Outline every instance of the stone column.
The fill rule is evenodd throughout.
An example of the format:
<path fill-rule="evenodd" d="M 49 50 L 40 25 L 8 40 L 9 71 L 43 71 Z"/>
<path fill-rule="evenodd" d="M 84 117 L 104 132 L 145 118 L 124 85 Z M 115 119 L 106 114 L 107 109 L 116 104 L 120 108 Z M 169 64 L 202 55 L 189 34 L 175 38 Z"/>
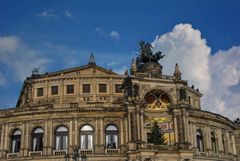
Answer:
<path fill-rule="evenodd" d="M 185 113 L 187 112 L 184 110 L 183 113 L 184 111 L 183 116 L 183 120 L 184 134 L 184 142 L 187 142 L 188 140 L 188 133 L 187 124 L 188 124 L 187 120 L 186 116 L 187 117 Z"/>
<path fill-rule="evenodd" d="M 98 129 L 98 118 L 96 118 L 95 123 L 95 132 L 94 130 L 95 136 L 95 145 L 98 145 L 99 144 L 98 139 L 99 134 L 98 131 L 99 127 Z"/>
<path fill-rule="evenodd" d="M 196 125 L 194 123 L 192 124 L 193 128 L 192 130 L 194 131 L 192 133 L 193 137 L 193 146 L 196 147 L 197 147 L 196 138 Z"/>
<path fill-rule="evenodd" d="M 31 138 L 31 135 L 29 135 L 29 131 L 30 133 L 29 128 L 29 123 L 27 123 L 29 122 L 25 123 L 25 138 L 26 139 L 22 140 L 23 145 L 25 141 L 24 152 L 24 156 L 28 156 L 29 154 L 28 155 L 29 149 L 31 149 L 31 144 L 29 148 L 29 142 Z"/>
<path fill-rule="evenodd" d="M 205 129 L 204 141 L 205 147 L 207 151 L 211 151 L 212 150 L 211 143 L 210 134 L 210 130 L 209 126 L 206 126 Z"/>
<path fill-rule="evenodd" d="M 174 112 L 173 116 L 174 118 L 173 117 L 174 121 L 174 131 L 175 143 L 179 143 L 178 138 L 178 130 L 177 126 L 178 128 L 177 123 L 177 112 Z"/>
<path fill-rule="evenodd" d="M 73 145 L 74 147 L 73 142 L 73 122 L 74 121 L 70 120 L 69 127 L 69 145 L 68 152 L 71 153 L 73 152 Z"/>
<path fill-rule="evenodd" d="M 124 144 L 123 140 L 124 142 L 124 138 L 123 127 L 123 119 L 121 117 L 120 126 L 120 136 L 121 134 L 120 141 L 120 145 L 123 145 Z"/>
<path fill-rule="evenodd" d="M 218 129 L 217 132 L 218 140 L 217 138 L 218 145 L 218 149 L 221 153 L 222 152 L 224 151 L 222 139 L 223 139 L 222 136 L 222 134 L 221 129 Z"/>
<path fill-rule="evenodd" d="M 147 140 L 145 140 L 144 134 L 145 136 L 144 122 L 144 112 L 141 108 L 140 114 L 140 118 L 141 124 L 140 123 L 141 127 L 141 140 L 147 142 Z"/>
<path fill-rule="evenodd" d="M 140 140 L 141 138 L 140 125 L 140 119 L 139 114 L 139 110 L 136 111 L 137 119 L 136 118 L 137 122 L 137 140 Z"/>
<path fill-rule="evenodd" d="M 190 131 L 191 130 L 189 126 L 189 115 L 187 112 L 186 117 L 186 128 L 187 132 L 186 130 L 187 136 L 187 142 L 191 142 Z"/>
<path fill-rule="evenodd" d="M 128 112 L 128 136 L 130 142 L 131 140 L 131 114 L 132 113 Z"/>
<path fill-rule="evenodd" d="M 229 132 L 226 132 L 226 137 L 227 143 L 226 141 L 227 151 L 227 155 L 230 151 L 231 153 L 231 148 L 230 139 Z"/>
<path fill-rule="evenodd" d="M 48 124 L 49 133 L 48 138 L 49 136 L 49 140 L 48 144 L 49 142 L 48 149 L 48 155 L 52 155 L 53 153 L 53 146 L 54 148 L 53 142 L 53 138 L 55 138 L 53 130 L 52 121 L 50 118 Z"/>
<path fill-rule="evenodd" d="M 128 138 L 128 125 L 127 118 L 124 119 L 125 129 L 125 143 L 128 143 L 129 139 Z"/>
<path fill-rule="evenodd" d="M 12 144 L 9 142 L 9 137 L 11 137 L 7 134 L 9 133 L 8 130 L 8 124 L 5 124 L 5 130 L 4 141 L 4 145 L 3 149 L 6 153 L 9 149 L 11 151 L 9 146 L 7 146 Z"/>
<path fill-rule="evenodd" d="M 78 143 L 78 135 L 79 131 L 78 126 L 78 122 L 77 118 L 75 118 L 74 123 L 74 141 L 77 145 Z"/>
<path fill-rule="evenodd" d="M 233 134 L 232 136 L 232 141 L 233 145 L 232 143 L 233 147 L 232 146 L 233 149 L 233 154 L 236 155 L 236 149 L 235 138 Z"/>
<path fill-rule="evenodd" d="M 43 155 L 47 155 L 48 141 L 48 120 L 45 121 L 44 130 L 44 140 L 43 151 Z"/>
<path fill-rule="evenodd" d="M 1 134 L 1 138 L 0 151 L 0 158 L 4 158 L 4 151 L 3 153 L 4 147 L 4 135 L 5 127 L 2 123 L 1 127 L 2 125 Z"/>
<path fill-rule="evenodd" d="M 25 146 L 24 142 L 25 140 L 25 124 L 24 122 L 21 128 L 20 127 L 21 131 L 21 140 L 20 153 L 19 155 L 22 157 L 24 156 L 24 152 Z"/>
<path fill-rule="evenodd" d="M 104 138 L 103 124 L 103 118 L 101 118 L 100 121 L 100 144 L 103 145 L 104 145 L 104 139 L 103 136 Z"/>

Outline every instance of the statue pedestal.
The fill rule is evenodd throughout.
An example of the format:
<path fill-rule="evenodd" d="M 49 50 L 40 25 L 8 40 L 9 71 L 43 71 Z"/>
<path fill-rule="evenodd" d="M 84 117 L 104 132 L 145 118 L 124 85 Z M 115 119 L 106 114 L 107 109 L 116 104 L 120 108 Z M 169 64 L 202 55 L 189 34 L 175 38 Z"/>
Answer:
<path fill-rule="evenodd" d="M 143 63 L 142 69 L 141 69 L 143 73 L 145 73 L 149 74 L 149 77 L 161 77 L 162 75 L 162 67 L 159 63 L 155 62 L 149 62 L 144 64 Z"/>

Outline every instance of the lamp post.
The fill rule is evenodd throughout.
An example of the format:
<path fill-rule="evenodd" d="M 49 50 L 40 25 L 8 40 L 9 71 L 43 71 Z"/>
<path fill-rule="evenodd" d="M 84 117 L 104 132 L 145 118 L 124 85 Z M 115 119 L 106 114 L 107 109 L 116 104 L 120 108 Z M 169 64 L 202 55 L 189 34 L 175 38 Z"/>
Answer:
<path fill-rule="evenodd" d="M 86 157 L 87 158 L 85 154 L 84 153 L 81 157 L 82 161 L 86 161 Z"/>
<path fill-rule="evenodd" d="M 65 154 L 64 157 L 65 161 L 69 161 L 70 156 L 68 155 L 70 154 Z"/>
<path fill-rule="evenodd" d="M 87 158 L 85 154 L 84 154 L 80 156 L 79 149 L 78 145 L 77 147 L 76 145 L 73 150 L 73 154 L 72 159 L 74 161 L 79 161 L 79 158 L 81 158 L 81 161 L 86 161 L 86 157 Z M 69 154 L 65 154 L 64 157 L 65 161 L 70 161 L 70 157 L 71 158 Z"/>
<path fill-rule="evenodd" d="M 79 152 L 79 147 L 77 146 L 75 146 L 73 150 L 73 158 L 72 156 L 73 161 L 79 161 L 79 155 L 80 157 Z"/>

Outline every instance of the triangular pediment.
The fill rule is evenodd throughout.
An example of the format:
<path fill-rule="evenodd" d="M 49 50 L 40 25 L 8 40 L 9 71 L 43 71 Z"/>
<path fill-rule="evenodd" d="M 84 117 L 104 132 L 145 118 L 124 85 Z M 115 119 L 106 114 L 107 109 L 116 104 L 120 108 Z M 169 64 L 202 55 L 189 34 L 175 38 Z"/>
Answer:
<path fill-rule="evenodd" d="M 56 76 L 63 75 L 67 76 L 82 75 L 86 76 L 89 75 L 103 75 L 101 76 L 110 75 L 119 75 L 116 73 L 112 72 L 112 71 L 96 65 L 85 65 L 87 66 L 82 66 L 68 69 L 55 72 L 51 73 L 48 74 L 49 78 L 51 76 Z"/>

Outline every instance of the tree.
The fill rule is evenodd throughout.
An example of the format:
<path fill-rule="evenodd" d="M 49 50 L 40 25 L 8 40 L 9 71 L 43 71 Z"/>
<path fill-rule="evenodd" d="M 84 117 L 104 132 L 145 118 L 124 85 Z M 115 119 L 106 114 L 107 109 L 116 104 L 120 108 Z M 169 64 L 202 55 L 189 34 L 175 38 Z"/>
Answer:
<path fill-rule="evenodd" d="M 148 138 L 148 142 L 151 143 L 155 144 L 156 145 L 165 145 L 166 143 L 165 144 L 165 139 L 164 134 L 162 130 L 158 124 L 158 123 L 159 122 L 155 121 L 154 120 L 153 125 L 151 129 L 151 133 L 149 133 Z"/>

